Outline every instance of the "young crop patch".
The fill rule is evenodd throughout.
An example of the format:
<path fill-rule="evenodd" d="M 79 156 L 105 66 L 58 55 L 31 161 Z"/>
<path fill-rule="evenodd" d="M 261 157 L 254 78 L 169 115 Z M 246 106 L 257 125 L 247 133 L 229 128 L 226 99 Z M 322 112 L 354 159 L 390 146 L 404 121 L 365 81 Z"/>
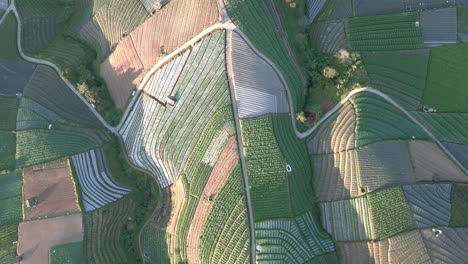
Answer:
<path fill-rule="evenodd" d="M 72 264 L 80 264 L 81 262 L 82 254 L 83 242 L 76 242 L 78 243 L 73 243 L 56 246 L 53 247 L 49 249 L 49 264 L 65 264 L 63 263 Z"/>
<path fill-rule="evenodd" d="M 411 230 L 416 228 L 414 221 L 412 218 L 410 209 L 408 205 L 401 187 L 393 187 L 368 194 L 368 206 L 370 211 L 370 215 L 373 237 L 378 240 L 381 240 L 399 233 L 402 232 Z"/>
<path fill-rule="evenodd" d="M 353 1 L 354 5 L 355 15 L 358 16 L 370 16 L 390 14 L 400 13 L 405 12 L 405 0 L 381 0 L 377 1 L 369 0 L 357 0 Z"/>
<path fill-rule="evenodd" d="M 356 112 L 356 146 L 361 147 L 373 143 L 385 140 L 400 139 L 429 139 L 425 132 L 400 110 L 382 98 L 376 95 L 367 93 L 361 93 L 354 96 L 350 100 L 354 107 Z M 394 125 L 398 123 L 398 127 Z"/>
<path fill-rule="evenodd" d="M 245 119 L 241 121 L 242 135 L 245 148 L 247 171 L 251 185 L 250 190 L 252 197 L 252 205 L 254 213 L 254 218 L 256 222 L 272 218 L 290 217 L 292 208 L 289 207 L 288 176 L 286 169 L 287 162 L 283 156 L 275 138 L 271 116 L 267 115 L 251 119 Z"/>
<path fill-rule="evenodd" d="M 373 52 L 367 52 L 363 54 L 362 58 L 369 77 L 373 86 L 388 95 L 394 100 L 408 110 L 415 110 L 419 108 L 426 84 L 427 67 L 429 58 L 429 49 L 419 49 L 421 50 L 405 51 Z"/>
<path fill-rule="evenodd" d="M 449 45 L 439 47 L 431 49 L 428 72 L 427 86 L 423 98 L 423 105 L 434 108 L 439 112 L 468 112 L 468 104 L 465 102 L 468 97 L 468 89 L 465 89 L 468 79 L 468 75 L 465 74 L 466 64 L 468 60 L 468 44 L 462 43 L 461 44 Z"/>
<path fill-rule="evenodd" d="M 395 14 L 378 16 L 356 17 L 349 19 L 349 42 L 352 50 L 359 51 L 372 51 L 395 50 L 403 50 L 423 48 L 423 40 L 421 30 L 416 24 L 419 19 L 419 13 L 402 13 L 400 14 Z"/>
<path fill-rule="evenodd" d="M 17 170 L 12 172 L 4 174 L 0 174 L 0 184 L 1 188 L 0 195 L 0 225 L 15 224 L 23 220 L 22 197 L 22 170 Z"/>

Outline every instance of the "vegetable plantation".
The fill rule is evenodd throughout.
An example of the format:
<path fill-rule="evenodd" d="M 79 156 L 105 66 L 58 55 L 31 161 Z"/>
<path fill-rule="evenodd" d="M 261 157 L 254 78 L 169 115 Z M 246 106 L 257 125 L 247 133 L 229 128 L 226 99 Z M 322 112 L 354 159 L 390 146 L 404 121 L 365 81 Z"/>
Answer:
<path fill-rule="evenodd" d="M 416 24 L 419 19 L 419 13 L 403 13 L 401 14 L 395 14 L 378 16 L 356 17 L 349 19 L 349 42 L 352 50 L 359 51 L 372 51 L 395 50 L 403 50 L 424 48 L 421 30 Z"/>
<path fill-rule="evenodd" d="M 463 184 L 452 184 L 452 190 L 450 199 L 451 203 L 451 215 L 449 225 L 451 227 L 468 227 L 468 186 Z"/>
<path fill-rule="evenodd" d="M 3 225 L 16 224 L 23 220 L 22 193 L 22 170 L 17 170 L 4 174 L 0 174 L 0 189 L 1 187 L 0 196 L 0 226 Z"/>
<path fill-rule="evenodd" d="M 341 21 L 328 21 L 324 22 L 318 22 L 313 24 L 310 36 L 312 42 L 315 47 L 322 52 L 327 53 L 334 54 L 347 45 L 347 41 L 345 31 L 345 24 Z"/>
<path fill-rule="evenodd" d="M 0 35 L 2 36 L 2 40 L 0 43 L 0 58 L 4 59 L 13 60 L 20 60 L 20 56 L 16 46 L 17 24 L 16 20 L 14 15 L 10 12 L 3 21 L 0 25 Z"/>
<path fill-rule="evenodd" d="M 166 105 L 145 94 L 141 94 L 120 131 L 124 141 L 127 152 L 132 163 L 153 173 L 157 178 L 162 187 L 168 186 L 179 176 L 205 125 L 214 114 L 230 104 L 225 68 L 224 39 L 224 31 L 218 31 L 195 45 L 185 67 L 180 76 L 174 77 L 180 80 L 173 86 L 157 87 L 164 90 L 164 96 L 168 98 L 172 96 L 177 98 L 175 106 Z M 145 87 L 145 90 L 154 91 L 152 87 Z M 200 64 L 205 67 L 199 68 Z"/>
<path fill-rule="evenodd" d="M 438 140 L 451 142 L 453 143 L 468 144 L 468 113 L 429 113 L 417 112 L 415 111 L 410 113 L 414 117 L 435 136 Z"/>
<path fill-rule="evenodd" d="M 169 238 L 165 236 L 167 235 L 165 231 L 155 228 L 150 225 L 146 225 L 142 231 L 140 239 L 141 246 L 144 254 L 149 256 L 145 262 L 148 263 L 170 263 L 168 248 Z"/>
<path fill-rule="evenodd" d="M 287 83 L 292 98 L 295 111 L 299 111 L 303 104 L 303 85 L 297 68 L 289 57 L 285 48 L 284 43 L 279 33 L 270 9 L 265 1 L 231 0 L 226 0 L 226 7 L 229 15 L 234 24 L 246 35 L 256 48 L 272 61 L 280 70 Z"/>
<path fill-rule="evenodd" d="M 388 239 L 389 249 L 388 255 L 389 257 L 389 263 L 431 263 L 426 245 L 423 240 L 421 234 L 417 229 L 413 231 L 401 233 Z"/>
<path fill-rule="evenodd" d="M 429 57 L 429 49 L 419 49 L 421 50 L 403 51 L 375 52 L 367 52 L 363 54 L 362 58 L 369 77 L 373 86 L 388 95 L 399 104 L 408 110 L 415 110 L 419 108 L 426 84 L 427 68 Z"/>
<path fill-rule="evenodd" d="M 2 142 L 2 144 L 0 144 L 0 153 L 2 153 L 2 155 L 0 155 L 0 170 L 11 170 L 15 168 L 16 162 L 15 158 L 16 148 L 16 136 L 14 132 L 10 132 L 0 131 L 0 142 Z"/>
<path fill-rule="evenodd" d="M 378 240 L 381 240 L 399 233 L 402 232 L 411 230 L 416 228 L 414 221 L 412 218 L 411 212 L 401 187 L 393 187 L 368 194 L 368 206 L 370 211 L 370 215 L 373 237 Z"/>
<path fill-rule="evenodd" d="M 412 138 L 421 139 L 429 139 L 425 132 L 402 112 L 384 99 L 376 95 L 368 93 L 359 93 L 351 98 L 350 100 L 354 107 L 356 112 L 356 146 L 360 147 L 379 141 L 395 139 L 408 139 Z M 398 126 L 393 125 L 398 123 Z"/>
<path fill-rule="evenodd" d="M 445 142 L 447 143 L 442 143 L 458 161 L 463 165 L 465 169 L 468 169 L 468 145 L 466 145 L 451 143 Z"/>
<path fill-rule="evenodd" d="M 83 262 L 81 262 L 82 254 L 83 242 L 79 242 L 75 243 L 67 244 L 51 247 L 49 250 L 49 264 L 79 264 Z"/>
<path fill-rule="evenodd" d="M 16 126 L 16 119 L 18 108 L 19 103 L 19 99 L 16 97 L 6 97 L 0 96 L 0 130 L 12 131 L 15 130 Z"/>
<path fill-rule="evenodd" d="M 1 225 L 0 226 L 0 263 L 12 263 L 13 261 L 13 256 L 15 255 L 16 251 L 16 247 L 13 243 L 13 242 L 18 241 L 18 225 L 16 222 L 15 224 Z"/>
<path fill-rule="evenodd" d="M 2 80 L 2 86 L 0 86 L 0 95 L 7 96 L 16 96 L 17 93 L 22 93 L 24 88 L 35 68 L 34 64 L 27 63 L 23 61 L 15 61 L 3 59 L 4 55 L 0 55 L 0 77 Z"/>

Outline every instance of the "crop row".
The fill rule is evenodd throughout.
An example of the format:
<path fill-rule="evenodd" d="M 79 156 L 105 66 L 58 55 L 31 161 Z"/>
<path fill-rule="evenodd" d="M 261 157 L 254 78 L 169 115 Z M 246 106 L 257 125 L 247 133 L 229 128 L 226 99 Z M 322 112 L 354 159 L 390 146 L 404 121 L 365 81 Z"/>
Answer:
<path fill-rule="evenodd" d="M 143 94 L 139 98 L 130 115 L 125 122 L 120 132 L 124 140 L 127 151 L 133 163 L 152 172 L 157 178 L 163 187 L 167 186 L 178 177 L 204 127 L 210 118 L 223 107 L 230 104 L 224 62 L 224 35 L 222 31 L 218 31 L 197 44 L 200 48 L 193 51 L 172 93 L 178 99 L 175 106 L 164 106 L 152 98 Z M 214 49 L 207 49 L 209 45 L 214 45 Z M 204 65 L 201 69 L 198 65 Z M 172 95 L 167 93 L 167 97 Z"/>
<path fill-rule="evenodd" d="M 92 212 L 85 214 L 83 220 L 85 229 L 84 238 L 84 253 L 87 263 L 101 263 L 105 264 L 122 263 L 128 263 L 124 251 L 124 250 L 121 246 L 122 239 L 121 234 L 127 226 L 128 217 L 134 206 L 131 200 L 127 200 L 123 199 L 106 207 L 98 209 Z"/>
<path fill-rule="evenodd" d="M 273 129 L 272 117 L 268 115 L 250 119 L 245 119 L 241 120 L 241 125 L 243 141 L 245 149 L 247 172 L 250 182 L 250 188 L 252 204 L 254 215 L 254 219 L 256 222 L 272 218 L 289 217 L 291 214 L 291 209 L 288 202 L 290 198 L 289 196 L 287 179 L 288 175 L 286 169 L 287 162 L 284 158 L 277 143 Z"/>
<path fill-rule="evenodd" d="M 414 12 L 415 13 L 407 13 L 395 14 L 376 16 L 372 16 L 356 17 L 349 20 L 350 26 L 355 27 L 371 27 L 377 25 L 382 25 L 386 24 L 389 27 L 395 23 L 404 22 L 412 22 L 417 21 L 419 17 L 418 13 Z"/>
<path fill-rule="evenodd" d="M 350 100 L 354 107 L 356 112 L 356 146 L 360 147 L 368 144 L 385 140 L 396 139 L 408 139 L 412 138 L 423 139 L 429 139 L 425 132 L 402 112 L 397 108 L 379 96 L 367 93 L 360 93 L 351 98 Z M 398 126 L 393 125 L 398 123 Z"/>
<path fill-rule="evenodd" d="M 468 246 L 467 236 L 468 236 L 468 228 L 441 228 L 443 235 L 438 237 L 436 237 L 431 229 L 427 229 L 421 230 L 421 235 L 424 242 L 427 248 L 427 253 L 429 254 L 430 258 L 433 263 L 461 263 L 465 262 L 468 257 L 468 252 L 466 249 Z"/>
<path fill-rule="evenodd" d="M 82 254 L 83 242 L 75 242 L 77 243 L 73 243 L 55 246 L 50 248 L 49 251 L 49 264 L 65 264 L 63 263 L 76 264 L 81 263 Z"/>
<path fill-rule="evenodd" d="M 16 165 L 15 155 L 16 151 L 16 134 L 13 132 L 8 132 L 0 131 L 0 142 L 2 142 L 2 144 L 0 144 L 0 153 L 2 153 L 2 155 L 0 155 L 0 170 L 10 170 L 15 169 Z"/>
<path fill-rule="evenodd" d="M 434 134 L 434 135 L 438 140 L 451 142 L 464 144 L 468 144 L 468 122 L 465 120 L 468 120 L 468 113 L 424 113 L 415 111 L 410 113 L 425 127 Z"/>
<path fill-rule="evenodd" d="M 13 224 L 20 222 L 23 218 L 22 201 L 22 170 L 17 170 L 12 172 L 5 174 L 0 175 L 0 184 L 1 188 L 0 197 L 0 225 L 4 225 Z"/>
<path fill-rule="evenodd" d="M 247 214 L 242 187 L 242 177 L 239 164 L 231 173 L 222 189 L 216 197 L 204 225 L 201 238 L 200 249 L 200 263 L 210 263 L 218 261 L 225 263 L 247 263 L 249 258 L 249 253 L 243 248 L 248 248 L 249 236 L 247 221 Z"/>
<path fill-rule="evenodd" d="M 345 31 L 345 24 L 341 21 L 329 21 L 325 22 L 320 22 L 312 24 L 311 37 L 313 42 L 318 49 L 323 52 L 328 53 L 334 54 L 346 45 L 347 41 Z"/>
<path fill-rule="evenodd" d="M 143 253 L 148 256 L 146 263 L 170 263 L 168 248 L 169 248 L 169 239 L 168 235 L 165 231 L 155 228 L 150 225 L 146 225 L 141 233 L 140 241 Z"/>
<path fill-rule="evenodd" d="M 61 125 L 71 124 L 72 122 L 67 121 L 55 113 L 44 107 L 30 98 L 23 97 L 20 102 L 17 117 L 16 130 L 18 131 L 34 129 L 44 129 L 48 128 L 49 124 L 63 124 Z"/>
<path fill-rule="evenodd" d="M 85 211 L 91 211 L 118 200 L 131 191 L 131 189 L 121 186 L 115 183 L 106 165 L 102 149 L 97 149 L 87 152 L 81 153 L 71 157 L 76 174 L 78 178 L 82 193 L 82 198 L 85 209 Z"/>
<path fill-rule="evenodd" d="M 16 251 L 16 247 L 13 243 L 18 240 L 18 224 L 17 223 L 13 224 L 5 225 L 0 225 L 0 263 L 7 263 L 8 259 L 10 262 L 8 263 L 13 263 L 13 256 L 15 255 Z"/>
<path fill-rule="evenodd" d="M 289 87 L 294 104 L 294 109 L 297 110 L 302 106 L 302 96 L 303 92 L 302 83 L 298 71 L 290 57 L 288 55 L 281 36 L 274 21 L 272 12 L 265 1 L 231 0 L 227 0 L 226 5 L 229 15 L 232 20 L 258 49 L 267 57 L 274 62 L 281 71 Z"/>
<path fill-rule="evenodd" d="M 16 126 L 16 118 L 18 109 L 19 101 L 16 97 L 6 97 L 0 96 L 0 130 L 11 130 L 9 131 L 15 130 Z"/>

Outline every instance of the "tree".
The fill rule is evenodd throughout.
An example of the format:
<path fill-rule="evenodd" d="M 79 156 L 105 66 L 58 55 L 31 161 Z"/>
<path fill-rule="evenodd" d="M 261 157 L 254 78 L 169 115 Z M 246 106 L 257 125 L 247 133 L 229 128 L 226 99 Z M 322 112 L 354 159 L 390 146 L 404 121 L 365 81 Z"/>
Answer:
<path fill-rule="evenodd" d="M 323 74 L 326 78 L 331 79 L 332 79 L 337 76 L 337 71 L 333 68 L 329 66 L 328 66 L 323 69 Z"/>

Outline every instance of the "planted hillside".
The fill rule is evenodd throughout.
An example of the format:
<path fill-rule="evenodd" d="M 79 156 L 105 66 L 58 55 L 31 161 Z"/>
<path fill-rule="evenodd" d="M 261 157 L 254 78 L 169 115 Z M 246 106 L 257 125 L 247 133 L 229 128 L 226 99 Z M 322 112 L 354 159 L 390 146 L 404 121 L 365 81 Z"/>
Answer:
<path fill-rule="evenodd" d="M 451 215 L 450 219 L 449 226 L 454 227 L 468 227 L 468 186 L 460 184 L 453 184 L 451 192 Z"/>
<path fill-rule="evenodd" d="M 16 117 L 18 109 L 19 101 L 19 99 L 15 97 L 6 97 L 0 96 L 0 130 L 7 131 L 12 131 L 16 129 Z"/>
<path fill-rule="evenodd" d="M 22 195 L 22 170 L 17 170 L 4 174 L 0 174 L 0 186 L 1 190 L 0 195 L 0 226 L 5 225 L 16 224 L 23 220 Z"/>
<path fill-rule="evenodd" d="M 286 51 L 281 37 L 274 20 L 272 12 L 265 1 L 227 0 L 226 6 L 230 18 L 249 39 L 253 43 L 255 47 L 273 62 L 280 70 L 287 83 L 292 98 L 295 111 L 299 111 L 303 104 L 303 85 L 297 69 Z"/>
<path fill-rule="evenodd" d="M 11 170 L 15 169 L 16 165 L 15 155 L 16 151 L 16 136 L 14 132 L 10 131 L 0 131 L 0 142 L 2 142 L 2 144 L 0 144 L 0 153 L 2 153 L 2 155 L 0 155 L 0 171 L 3 170 Z"/>
<path fill-rule="evenodd" d="M 13 60 L 20 60 L 20 56 L 16 46 L 17 24 L 14 14 L 10 12 L 3 21 L 0 25 L 0 35 L 2 36 L 2 40 L 0 43 L 0 58 L 4 59 Z"/>
<path fill-rule="evenodd" d="M 245 119 L 241 120 L 241 125 L 243 141 L 245 148 L 244 153 L 246 157 L 247 174 L 250 180 L 250 188 L 254 219 L 256 222 L 272 218 L 281 218 L 290 217 L 292 213 L 292 209 L 289 204 L 288 175 L 286 168 L 287 163 L 277 143 L 273 129 L 272 117 L 268 115 L 250 119 Z"/>
<path fill-rule="evenodd" d="M 419 139 L 429 139 L 425 132 L 400 110 L 381 97 L 380 96 L 364 92 L 366 93 L 360 93 L 352 97 L 350 100 L 354 107 L 356 112 L 356 146 L 360 147 L 368 144 L 385 140 L 398 139 L 408 139 L 412 138 Z M 398 127 L 394 125 L 398 123 Z"/>
<path fill-rule="evenodd" d="M 76 243 L 67 244 L 56 246 L 55 246 L 49 249 L 49 264 L 65 264 L 63 263 L 72 264 L 80 264 L 82 256 L 83 244 L 82 242 L 78 242 Z"/>
<path fill-rule="evenodd" d="M 2 86 L 0 86 L 0 96 L 16 96 L 17 93 L 22 93 L 24 88 L 29 80 L 35 68 L 35 65 L 24 61 L 15 61 L 7 59 L 3 59 L 5 55 L 0 55 L 0 77 L 2 80 Z"/>
<path fill-rule="evenodd" d="M 170 263 L 170 255 L 168 250 L 169 246 L 169 240 L 166 232 L 159 229 L 155 228 L 150 225 L 146 225 L 142 231 L 140 239 L 141 239 L 141 246 L 144 254 L 146 254 L 150 257 L 145 261 L 148 263 L 158 263 L 158 261 L 165 263 Z"/>
<path fill-rule="evenodd" d="M 438 140 L 451 142 L 453 143 L 468 144 L 468 113 L 430 113 L 416 112 L 416 111 L 411 113 L 418 121 L 432 133 Z"/>
<path fill-rule="evenodd" d="M 0 225 L 0 263 L 5 264 L 14 262 L 13 261 L 13 259 L 16 254 L 16 246 L 13 242 L 18 241 L 18 224 L 10 224 L 8 225 Z"/>
<path fill-rule="evenodd" d="M 404 13 L 378 16 L 356 17 L 349 19 L 349 27 L 348 31 L 349 37 L 349 43 L 352 50 L 359 51 L 372 51 L 395 50 L 403 50 L 423 48 L 424 46 L 421 30 L 416 23 L 419 19 L 419 14 L 414 12 L 415 13 Z"/>
<path fill-rule="evenodd" d="M 421 50 L 407 51 L 373 52 L 367 52 L 363 54 L 362 58 L 369 77 L 373 86 L 388 95 L 407 110 L 417 110 L 421 104 L 423 93 L 426 86 L 426 80 L 429 55 L 429 50 L 425 49 L 419 49 Z"/>

